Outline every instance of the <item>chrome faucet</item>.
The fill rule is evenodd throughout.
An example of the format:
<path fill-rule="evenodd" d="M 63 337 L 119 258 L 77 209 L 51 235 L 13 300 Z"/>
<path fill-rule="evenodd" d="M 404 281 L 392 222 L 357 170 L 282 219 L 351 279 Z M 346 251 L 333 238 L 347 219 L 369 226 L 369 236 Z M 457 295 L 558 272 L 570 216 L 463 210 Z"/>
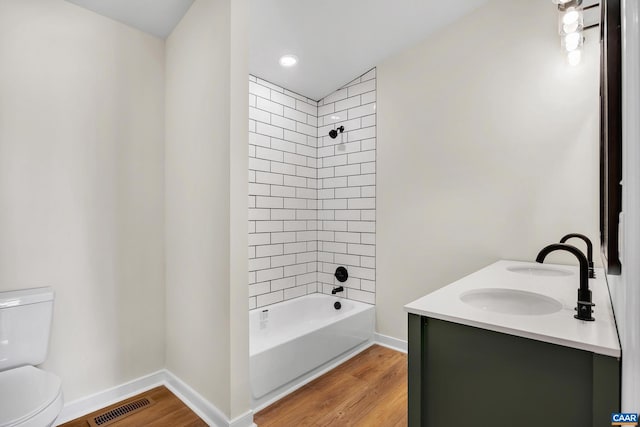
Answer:
<path fill-rule="evenodd" d="M 587 258 L 589 270 L 589 278 L 595 278 L 595 275 L 593 259 L 593 247 L 592 243 L 589 238 L 584 235 L 576 233 L 572 233 L 564 236 L 560 241 L 560 243 L 564 243 L 568 240 L 572 238 L 578 238 L 582 240 L 586 243 L 587 247 Z"/>
<path fill-rule="evenodd" d="M 595 304 L 592 303 L 592 295 L 588 285 L 588 261 L 584 254 L 577 248 L 571 245 L 560 243 L 558 244 L 551 244 L 542 249 L 537 256 L 536 262 L 542 263 L 548 254 L 554 251 L 563 250 L 572 253 L 579 260 L 580 281 L 580 285 L 578 290 L 577 305 L 576 309 L 577 313 L 574 317 L 580 320 L 591 321 L 595 320 L 592 316 L 592 308 Z"/>

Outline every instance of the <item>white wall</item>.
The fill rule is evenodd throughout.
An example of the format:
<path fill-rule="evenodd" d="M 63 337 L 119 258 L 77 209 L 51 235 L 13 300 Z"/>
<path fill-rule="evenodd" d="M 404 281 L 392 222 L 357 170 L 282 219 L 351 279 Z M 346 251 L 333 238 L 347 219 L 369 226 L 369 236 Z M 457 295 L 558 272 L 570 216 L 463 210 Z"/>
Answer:
<path fill-rule="evenodd" d="M 497 0 L 491 2 L 418 45 L 378 65 L 377 332 L 406 340 L 406 316 L 403 305 L 499 259 L 534 260 L 538 250 L 569 232 L 581 232 L 598 242 L 598 34 L 589 35 L 582 65 L 569 68 L 561 54 L 557 32 L 557 10 L 552 3 L 523 0 Z M 553 261 L 574 261 L 554 255 Z"/>
<path fill-rule="evenodd" d="M 230 292 L 230 362 L 229 371 L 230 393 L 230 418 L 235 426 L 242 427 L 242 424 L 253 425 L 253 417 L 250 408 L 249 358 L 249 317 L 247 313 L 248 306 L 247 302 L 248 292 L 246 281 L 248 266 L 247 248 L 248 242 L 247 232 L 248 211 L 247 207 L 248 189 L 248 125 L 248 105 L 247 94 L 249 90 L 247 78 L 248 70 L 248 12 L 249 4 L 247 0 L 232 0 L 230 10 L 230 40 L 231 50 L 229 87 L 230 111 L 230 217 L 229 230 L 231 238 L 230 245 L 230 278 L 229 282 Z M 243 416 L 243 422 L 238 418 Z"/>
<path fill-rule="evenodd" d="M 54 286 L 56 298 L 50 356 L 44 367 L 61 376 L 67 403 L 167 367 L 233 419 L 249 411 L 246 225 L 247 221 L 247 76 L 246 0 L 198 0 L 165 47 L 165 42 L 61 0 L 9 0 L 0 2 L 0 280 L 0 291 L 46 285 Z M 165 160 L 165 112 L 168 155 Z M 165 231 L 168 243 L 165 271 Z"/>
<path fill-rule="evenodd" d="M 248 368 L 248 295 L 246 283 L 247 261 L 247 133 L 248 112 L 247 92 L 246 41 L 242 34 L 247 3 L 235 0 L 213 0 L 196 0 L 166 42 L 166 159 L 165 163 L 166 261 L 166 367 L 231 418 L 249 409 Z M 244 83 L 235 80 L 241 75 Z"/>
<path fill-rule="evenodd" d="M 163 182 L 164 42 L 61 0 L 7 0 L 0 2 L 0 224 L 0 291 L 46 285 L 53 286 L 56 296 L 50 352 L 44 367 L 61 376 L 67 402 L 161 369 L 164 365 Z"/>
<path fill-rule="evenodd" d="M 640 405 L 640 310 L 640 265 L 638 261 L 640 254 L 640 85 L 640 33 L 639 22 L 640 8 L 637 1 L 622 1 L 623 9 L 623 144 L 623 200 L 624 224 L 622 229 L 621 254 L 622 269 L 621 275 L 608 277 L 622 348 L 622 410 L 626 412 L 638 412 Z"/>

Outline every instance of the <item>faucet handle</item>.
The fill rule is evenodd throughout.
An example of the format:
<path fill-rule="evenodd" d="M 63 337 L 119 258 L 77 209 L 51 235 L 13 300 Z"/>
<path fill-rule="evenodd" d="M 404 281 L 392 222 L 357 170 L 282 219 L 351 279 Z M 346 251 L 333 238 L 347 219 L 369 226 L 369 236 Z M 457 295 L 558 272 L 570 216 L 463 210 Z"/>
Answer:
<path fill-rule="evenodd" d="M 339 282 L 345 282 L 348 278 L 348 273 L 347 269 L 343 266 L 339 266 L 336 270 L 334 274 L 334 275 Z"/>
<path fill-rule="evenodd" d="M 592 315 L 593 312 L 592 307 L 596 306 L 594 303 L 587 301 L 578 301 L 575 309 L 578 313 L 573 317 L 579 320 L 588 321 L 594 321 L 595 319 Z"/>

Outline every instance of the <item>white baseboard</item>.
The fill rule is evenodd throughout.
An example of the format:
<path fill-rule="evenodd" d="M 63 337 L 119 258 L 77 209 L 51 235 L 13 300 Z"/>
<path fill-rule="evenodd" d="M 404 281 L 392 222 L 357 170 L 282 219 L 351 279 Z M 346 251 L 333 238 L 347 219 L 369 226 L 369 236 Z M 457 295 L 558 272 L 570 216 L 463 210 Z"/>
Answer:
<path fill-rule="evenodd" d="M 56 421 L 55 425 L 62 424 L 121 401 L 146 391 L 163 384 L 165 380 L 165 371 L 161 370 L 153 373 L 85 397 L 68 402 L 66 402 L 61 412 Z"/>
<path fill-rule="evenodd" d="M 253 422 L 253 411 L 250 410 L 232 420 L 228 419 L 226 415 L 183 381 L 168 370 L 162 370 L 120 385 L 68 403 L 64 407 L 56 421 L 56 426 L 83 416 L 161 385 L 166 387 L 205 422 L 212 427 L 257 427 Z"/>
<path fill-rule="evenodd" d="M 374 337 L 375 343 L 404 353 L 408 353 L 408 342 L 403 340 L 381 334 L 375 332 Z"/>
<path fill-rule="evenodd" d="M 165 370 L 165 386 L 210 426 L 222 427 L 230 425 L 228 418 L 216 407 L 208 401 L 192 388 L 168 370 Z"/>
<path fill-rule="evenodd" d="M 232 420 L 229 425 L 231 427 L 258 427 L 253 421 L 253 415 L 254 411 L 250 410 Z"/>

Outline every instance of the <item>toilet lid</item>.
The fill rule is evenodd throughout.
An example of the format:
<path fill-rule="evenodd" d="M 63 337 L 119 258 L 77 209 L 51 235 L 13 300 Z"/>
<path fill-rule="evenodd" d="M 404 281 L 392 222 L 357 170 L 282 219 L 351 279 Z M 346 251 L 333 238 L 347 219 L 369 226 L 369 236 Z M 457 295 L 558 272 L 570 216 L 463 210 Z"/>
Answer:
<path fill-rule="evenodd" d="M 57 376 L 31 366 L 25 366 L 0 372 L 0 427 L 6 427 L 14 425 L 23 420 L 30 418 L 41 411 L 53 402 L 61 392 L 61 381 Z"/>

